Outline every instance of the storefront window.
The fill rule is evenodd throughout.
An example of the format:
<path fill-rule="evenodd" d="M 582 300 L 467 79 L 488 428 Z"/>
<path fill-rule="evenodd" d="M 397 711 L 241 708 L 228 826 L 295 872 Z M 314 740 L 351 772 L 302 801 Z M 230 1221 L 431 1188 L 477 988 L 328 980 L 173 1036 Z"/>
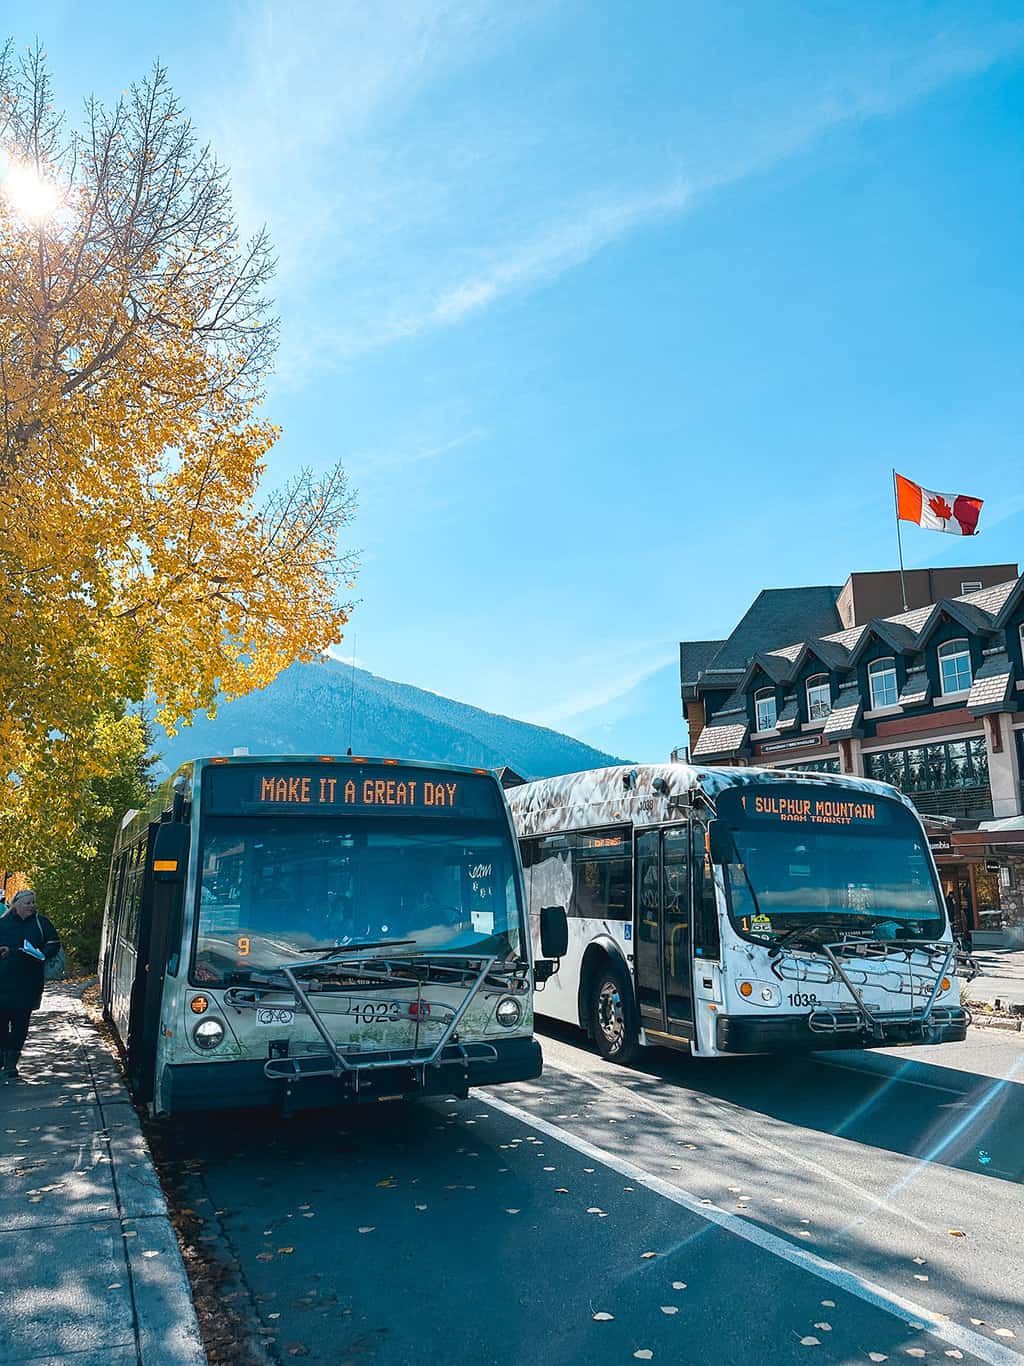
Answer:
<path fill-rule="evenodd" d="M 967 739 L 897 750 L 876 752 L 865 755 L 865 776 L 893 784 L 907 793 L 965 789 L 988 786 L 988 765 L 986 744 L 983 737 Z"/>

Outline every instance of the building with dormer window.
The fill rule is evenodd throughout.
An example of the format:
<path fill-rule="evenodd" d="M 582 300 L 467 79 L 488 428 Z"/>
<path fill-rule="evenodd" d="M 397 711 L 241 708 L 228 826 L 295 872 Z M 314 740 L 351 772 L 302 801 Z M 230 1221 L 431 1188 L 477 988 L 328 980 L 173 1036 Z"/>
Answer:
<path fill-rule="evenodd" d="M 1013 564 L 916 572 L 916 595 L 939 586 L 963 589 L 899 611 L 859 619 L 858 612 L 891 602 L 900 592 L 899 575 L 852 575 L 843 588 L 764 590 L 726 642 L 685 642 L 681 647 L 682 693 L 693 763 L 753 765 L 857 774 L 894 784 L 915 803 L 929 829 L 954 921 L 981 943 L 1024 943 L 1024 581 Z M 795 621 L 815 626 L 792 634 L 776 628 Z"/>

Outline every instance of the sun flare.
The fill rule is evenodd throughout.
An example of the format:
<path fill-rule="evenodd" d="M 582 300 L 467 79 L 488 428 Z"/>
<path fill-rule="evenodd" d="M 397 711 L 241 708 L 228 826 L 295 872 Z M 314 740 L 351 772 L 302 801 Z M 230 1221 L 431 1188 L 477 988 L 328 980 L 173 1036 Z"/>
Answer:
<path fill-rule="evenodd" d="M 30 164 L 0 156 L 0 193 L 7 202 L 12 212 L 23 221 L 39 226 L 52 217 L 61 203 L 61 192 L 56 184 L 42 176 Z"/>

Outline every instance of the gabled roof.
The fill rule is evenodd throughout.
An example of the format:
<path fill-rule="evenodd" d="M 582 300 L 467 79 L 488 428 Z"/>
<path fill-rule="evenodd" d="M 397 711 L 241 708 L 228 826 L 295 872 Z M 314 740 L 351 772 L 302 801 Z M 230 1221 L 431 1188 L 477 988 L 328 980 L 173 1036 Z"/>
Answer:
<path fill-rule="evenodd" d="M 874 638 L 881 640 L 897 653 L 910 654 L 915 650 L 918 636 L 906 626 L 896 621 L 884 619 L 874 619 L 865 625 L 861 638 L 851 650 L 849 661 L 851 665 L 859 660 Z"/>
<path fill-rule="evenodd" d="M 747 688 L 756 671 L 760 669 L 776 684 L 784 682 L 788 679 L 791 669 L 791 661 L 781 654 L 757 652 L 752 659 L 740 685 L 743 690 Z"/>
<path fill-rule="evenodd" d="M 989 594 L 994 594 L 1005 589 L 1009 590 L 1006 594 L 1000 606 L 996 610 L 995 623 L 998 628 L 1004 627 L 1024 596 L 1024 574 L 1013 583 L 1000 586 L 996 589 L 986 590 Z M 972 599 L 982 597 L 982 593 L 969 595 Z"/>
<path fill-rule="evenodd" d="M 941 622 L 943 615 L 947 615 L 970 633 L 989 635 L 994 630 L 993 617 L 970 604 L 958 599 L 941 599 L 931 606 L 927 620 L 918 629 L 916 639 L 917 648 L 921 648 L 930 638 Z"/>

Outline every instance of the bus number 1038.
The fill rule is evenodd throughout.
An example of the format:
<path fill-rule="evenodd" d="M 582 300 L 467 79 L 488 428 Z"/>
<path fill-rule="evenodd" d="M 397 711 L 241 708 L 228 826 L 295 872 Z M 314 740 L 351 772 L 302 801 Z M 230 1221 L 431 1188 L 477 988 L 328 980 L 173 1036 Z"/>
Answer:
<path fill-rule="evenodd" d="M 803 1007 L 816 1006 L 818 1003 L 817 995 L 804 993 L 792 993 L 788 995 L 788 1003 L 792 1006 Z"/>

